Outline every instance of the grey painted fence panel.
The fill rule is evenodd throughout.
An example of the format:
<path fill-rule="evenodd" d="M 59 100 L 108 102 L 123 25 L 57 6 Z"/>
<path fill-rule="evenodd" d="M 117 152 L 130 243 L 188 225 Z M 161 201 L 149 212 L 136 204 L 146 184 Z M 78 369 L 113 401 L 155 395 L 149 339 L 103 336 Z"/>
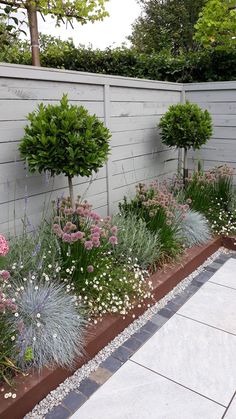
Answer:
<path fill-rule="evenodd" d="M 169 149 L 161 143 L 160 134 L 157 126 L 161 117 L 167 110 L 171 104 L 178 103 L 186 99 L 197 103 L 204 109 L 208 109 L 212 114 L 214 125 L 214 133 L 209 143 L 198 152 L 190 154 L 190 163 L 193 168 L 198 159 L 203 159 L 205 170 L 219 163 L 229 162 L 236 168 L 236 82 L 204 83 L 183 85 L 181 84 L 77 72 L 6 64 L 0 64 L 0 232 L 17 230 L 21 229 L 21 220 L 27 211 L 30 224 L 37 224 L 47 208 L 51 208 L 51 200 L 59 196 L 68 194 L 67 181 L 63 175 L 50 180 L 47 175 L 28 174 L 18 152 L 18 144 L 24 133 L 27 114 L 35 109 L 39 102 L 56 104 L 66 92 L 71 103 L 85 106 L 89 112 L 98 116 L 112 132 L 111 145 L 112 149 L 107 163 L 92 179 L 74 178 L 75 193 L 89 199 L 99 211 L 103 215 L 116 210 L 118 203 L 124 195 L 133 196 L 137 182 L 148 182 L 156 178 L 170 177 L 176 172 L 178 164 L 178 154 L 176 150 Z"/>
<path fill-rule="evenodd" d="M 196 167 L 198 160 L 201 160 L 204 170 L 208 170 L 217 165 L 222 164 L 229 164 L 236 169 L 236 82 L 221 82 L 217 83 L 209 83 L 189 84 L 184 87 L 187 100 L 198 103 L 203 109 L 207 109 L 212 114 L 214 128 L 212 138 L 200 151 L 192 152 L 190 154 L 189 164 L 191 168 Z"/>
<path fill-rule="evenodd" d="M 135 183 L 155 178 L 164 174 L 172 174 L 177 168 L 177 155 L 175 151 L 167 149 L 161 145 L 160 137 L 157 127 L 158 122 L 171 104 L 179 102 L 182 85 L 173 83 L 152 81 L 65 71 L 4 64 L 0 64 L 0 231 L 20 229 L 21 221 L 26 211 L 31 224 L 37 224 L 45 208 L 50 208 L 50 201 L 59 196 L 68 194 L 67 181 L 64 176 L 59 176 L 54 179 L 48 179 L 47 175 L 28 174 L 20 157 L 18 149 L 19 140 L 24 135 L 24 127 L 27 122 L 26 115 L 35 109 L 38 103 L 53 104 L 58 102 L 61 98 L 63 93 L 67 94 L 71 103 L 85 106 L 90 113 L 94 113 L 105 122 L 113 134 L 111 141 L 112 151 L 106 166 L 93 176 L 94 180 L 79 178 L 74 179 L 75 193 L 88 198 L 102 214 L 113 211 L 118 200 L 122 198 L 124 194 L 134 192 Z"/>

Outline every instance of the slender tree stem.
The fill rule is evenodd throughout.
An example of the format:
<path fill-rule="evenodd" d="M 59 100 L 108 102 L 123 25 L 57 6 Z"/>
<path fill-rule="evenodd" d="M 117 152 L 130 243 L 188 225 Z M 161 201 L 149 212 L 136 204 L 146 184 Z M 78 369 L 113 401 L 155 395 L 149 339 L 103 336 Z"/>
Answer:
<path fill-rule="evenodd" d="M 183 181 L 184 185 L 186 184 L 186 180 L 188 177 L 187 159 L 187 153 L 188 155 L 187 151 L 188 151 L 185 147 L 184 149 L 184 157 L 183 172 Z"/>
<path fill-rule="evenodd" d="M 69 190 L 71 202 L 72 208 L 74 208 L 75 207 L 74 194 L 72 181 L 72 177 L 68 176 L 68 180 Z"/>
<path fill-rule="evenodd" d="M 31 43 L 32 63 L 33 66 L 40 66 L 40 60 L 39 39 L 38 25 L 37 16 L 37 11 L 35 6 L 33 3 L 29 2 L 27 6 L 27 13 L 30 32 Z"/>

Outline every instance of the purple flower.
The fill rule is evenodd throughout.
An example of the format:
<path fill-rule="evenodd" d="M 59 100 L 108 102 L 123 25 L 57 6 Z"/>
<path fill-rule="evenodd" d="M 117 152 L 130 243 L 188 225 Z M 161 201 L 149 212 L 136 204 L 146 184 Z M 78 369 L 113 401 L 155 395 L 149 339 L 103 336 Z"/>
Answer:
<path fill-rule="evenodd" d="M 100 221 L 101 219 L 100 215 L 95 212 L 91 212 L 90 215 L 91 218 L 95 221 Z"/>
<path fill-rule="evenodd" d="M 100 244 L 100 240 L 98 240 L 92 243 L 95 245 L 93 246 L 97 248 L 100 247 L 101 243 Z"/>
<path fill-rule="evenodd" d="M 101 228 L 97 226 L 96 226 L 92 228 L 91 227 L 91 232 L 93 235 L 98 234 L 100 235 L 101 233 Z"/>
<path fill-rule="evenodd" d="M 80 231 L 77 231 L 75 234 L 78 240 L 81 240 L 85 235 L 85 233 Z"/>
<path fill-rule="evenodd" d="M 94 267 L 91 265 L 90 264 L 87 268 L 87 272 L 90 273 L 92 273 L 94 271 Z"/>
<path fill-rule="evenodd" d="M 72 240 L 71 235 L 67 233 L 65 233 L 62 235 L 62 239 L 65 243 L 66 242 L 70 243 Z"/>
<path fill-rule="evenodd" d="M 90 241 L 85 241 L 84 246 L 86 250 L 91 250 L 93 247 L 93 243 L 90 239 Z"/>
<path fill-rule="evenodd" d="M 109 242 L 113 245 L 115 245 L 119 242 L 118 241 L 116 236 L 112 236 L 109 238 Z"/>
<path fill-rule="evenodd" d="M 10 276 L 10 273 L 8 271 L 4 270 L 0 272 L 0 276 L 4 279 L 2 280 L 8 280 Z"/>
<path fill-rule="evenodd" d="M 116 236 L 118 231 L 118 230 L 117 226 L 113 226 L 111 229 L 112 234 Z"/>

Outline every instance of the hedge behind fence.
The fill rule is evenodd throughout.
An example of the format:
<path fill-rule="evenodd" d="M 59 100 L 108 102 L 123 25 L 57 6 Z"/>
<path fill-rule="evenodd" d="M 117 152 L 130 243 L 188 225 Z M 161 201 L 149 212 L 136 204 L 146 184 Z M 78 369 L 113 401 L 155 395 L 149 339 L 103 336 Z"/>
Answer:
<path fill-rule="evenodd" d="M 44 37 L 41 42 L 41 58 L 42 66 L 56 68 L 63 68 L 71 70 L 118 75 L 122 76 L 179 82 L 188 82 L 236 80 L 236 50 L 217 50 L 196 52 L 177 57 L 173 57 L 156 54 L 149 55 L 141 54 L 131 49 L 107 49 L 104 51 L 87 48 L 76 48 L 71 41 L 63 41 L 50 37 Z M 0 52 L 0 61 L 22 64 L 31 64 L 31 58 L 28 43 L 24 43 L 20 49 L 17 45 L 9 47 Z"/>

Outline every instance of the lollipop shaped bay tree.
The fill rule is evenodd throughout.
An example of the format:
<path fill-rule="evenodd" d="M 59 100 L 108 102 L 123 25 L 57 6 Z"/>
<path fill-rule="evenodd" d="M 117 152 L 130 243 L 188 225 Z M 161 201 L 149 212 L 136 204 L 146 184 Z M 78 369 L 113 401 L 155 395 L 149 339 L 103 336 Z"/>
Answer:
<path fill-rule="evenodd" d="M 87 177 L 96 172 L 103 166 L 107 159 L 109 151 L 109 139 L 111 136 L 110 132 L 98 118 L 96 115 L 90 115 L 86 109 L 82 106 L 70 105 L 68 101 L 67 95 L 64 94 L 59 104 L 53 105 L 45 105 L 41 103 L 36 110 L 28 115 L 29 124 L 25 128 L 25 134 L 20 143 L 19 147 L 21 155 L 26 161 L 31 172 L 39 171 L 40 173 L 46 171 L 52 176 L 63 174 L 68 178 L 71 205 L 74 206 L 73 177 L 78 176 Z"/>
<path fill-rule="evenodd" d="M 172 105 L 161 119 L 159 126 L 161 129 L 161 138 L 163 143 L 170 147 L 183 148 L 184 150 L 183 177 L 184 183 L 188 176 L 187 159 L 187 153 L 190 148 L 199 149 L 208 141 L 212 134 L 212 120 L 211 116 L 207 110 L 203 110 L 196 104 L 186 102 L 188 103 Z"/>

